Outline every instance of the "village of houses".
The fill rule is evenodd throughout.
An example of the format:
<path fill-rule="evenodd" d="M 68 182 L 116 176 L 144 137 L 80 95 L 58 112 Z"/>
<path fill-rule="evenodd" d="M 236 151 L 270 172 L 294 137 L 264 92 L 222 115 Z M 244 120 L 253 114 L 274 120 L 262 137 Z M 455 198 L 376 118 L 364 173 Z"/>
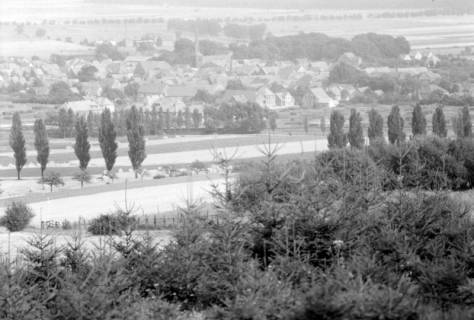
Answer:
<path fill-rule="evenodd" d="M 129 108 L 132 104 L 149 111 L 153 106 L 175 113 L 188 109 L 203 112 L 204 104 L 194 98 L 199 91 L 204 91 L 216 97 L 217 103 L 226 102 L 251 102 L 278 113 L 278 128 L 296 131 L 302 128 L 303 114 L 311 114 L 312 109 L 325 110 L 346 104 L 358 95 L 362 95 L 369 87 L 357 87 L 353 84 L 331 83 L 329 79 L 331 69 L 340 63 L 348 64 L 365 72 L 368 76 L 393 75 L 418 77 L 422 84 L 421 91 L 424 96 L 428 96 L 435 91 L 440 91 L 444 94 L 451 94 L 446 90 L 438 85 L 441 76 L 431 70 L 441 61 L 438 57 L 430 51 L 422 52 L 418 51 L 400 58 L 407 66 L 396 68 L 382 66 L 376 67 L 364 67 L 364 61 L 349 51 L 334 62 L 299 59 L 295 61 L 265 61 L 258 59 L 249 59 L 241 60 L 233 59 L 232 53 L 206 56 L 198 54 L 196 67 L 185 65 L 173 65 L 155 58 L 160 54 L 148 55 L 129 55 L 119 62 L 108 59 L 98 61 L 94 51 L 88 53 L 80 52 L 57 53 L 54 60 L 64 60 L 63 66 L 35 57 L 31 59 L 10 57 L 3 58 L 0 63 L 0 88 L 3 92 L 0 106 L 3 118 L 17 110 L 22 110 L 19 104 L 12 103 L 10 97 L 19 92 L 31 92 L 37 96 L 47 95 L 52 84 L 61 81 L 66 82 L 78 97 L 61 105 L 48 107 L 72 109 L 76 113 L 86 114 L 90 112 L 101 113 L 106 107 L 112 111 L 121 108 Z M 108 88 L 124 92 L 124 88 L 133 82 L 137 88 L 136 96 L 125 101 L 118 101 L 104 95 L 104 89 Z M 86 81 L 81 81 L 77 78 L 81 71 L 92 66 L 94 74 Z M 308 89 L 299 100 L 291 94 L 297 87 L 304 87 Z M 236 80 L 242 84 L 243 88 L 235 88 L 227 84 Z M 383 90 L 374 90 L 374 95 L 384 96 Z M 312 119 L 314 123 L 320 124 L 320 119 Z M 20 87 L 17 93 L 10 88 Z M 6 118 L 0 123 L 7 124 Z"/>

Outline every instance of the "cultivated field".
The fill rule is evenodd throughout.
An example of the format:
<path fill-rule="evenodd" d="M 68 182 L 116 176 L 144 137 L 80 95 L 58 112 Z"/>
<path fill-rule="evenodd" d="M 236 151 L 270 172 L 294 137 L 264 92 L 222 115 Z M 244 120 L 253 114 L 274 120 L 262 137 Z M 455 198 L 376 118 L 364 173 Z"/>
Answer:
<path fill-rule="evenodd" d="M 12 24 L 0 26 L 0 55 L 29 56 L 36 55 L 47 59 L 51 53 L 78 51 L 86 52 L 91 49 L 77 44 L 80 40 L 130 40 L 137 39 L 148 33 L 160 34 L 166 46 L 171 46 L 175 39 L 175 32 L 167 30 L 166 19 L 175 18 L 240 18 L 244 16 L 254 17 L 254 23 L 266 22 L 268 31 L 275 35 L 295 34 L 301 32 L 319 32 L 338 37 L 350 38 L 357 34 L 376 31 L 377 33 L 406 36 L 414 49 L 439 49 L 456 47 L 461 48 L 474 44 L 474 16 L 446 16 L 376 19 L 368 17 L 369 11 L 348 11 L 314 10 L 275 10 L 212 8 L 202 8 L 142 5 L 107 4 L 87 3 L 80 0 L 59 1 L 55 0 L 25 1 L 10 1 L 2 2 L 0 13 L 0 22 L 29 22 L 21 35 L 16 32 L 16 27 Z M 360 13 L 365 17 L 361 20 L 324 20 L 294 21 L 290 20 L 266 21 L 270 18 L 283 16 L 324 15 L 338 15 Z M 163 22 L 145 23 L 102 23 L 102 19 L 128 19 L 131 18 L 164 18 Z M 98 24 L 76 24 L 64 23 L 76 20 L 96 20 L 101 20 Z M 40 40 L 35 37 L 35 32 L 39 26 L 46 30 L 46 37 Z M 75 44 L 63 42 L 68 36 Z M 43 45 L 37 46 L 39 40 Z"/>

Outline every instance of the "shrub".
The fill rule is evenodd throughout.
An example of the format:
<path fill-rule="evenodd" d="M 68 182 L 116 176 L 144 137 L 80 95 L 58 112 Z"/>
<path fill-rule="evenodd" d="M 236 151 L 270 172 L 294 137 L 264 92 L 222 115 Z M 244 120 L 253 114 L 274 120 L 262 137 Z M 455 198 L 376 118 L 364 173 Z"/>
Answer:
<path fill-rule="evenodd" d="M 81 184 L 81 188 L 83 188 L 84 183 L 90 183 L 91 179 L 92 179 L 91 175 L 86 171 L 88 170 L 82 170 L 72 176 L 72 179 L 80 182 Z"/>
<path fill-rule="evenodd" d="M 120 211 L 113 214 L 103 214 L 96 218 L 91 221 L 88 227 L 88 232 L 94 235 L 121 235 L 123 231 L 135 225 L 136 221 L 135 217 L 131 216 L 128 212 Z"/>
<path fill-rule="evenodd" d="M 64 184 L 64 182 L 62 178 L 61 177 L 60 173 L 56 172 L 48 172 L 45 176 L 38 181 L 38 183 L 42 184 L 46 184 L 50 186 L 50 192 L 52 192 L 53 191 L 53 187 L 63 186 Z"/>
<path fill-rule="evenodd" d="M 422 137 L 397 145 L 387 145 L 383 143 L 374 143 L 367 149 L 370 156 L 385 173 L 384 185 L 386 189 L 392 189 L 395 187 L 417 187 L 430 190 L 449 189 L 460 190 L 465 189 L 470 187 L 474 181 L 474 174 L 469 172 L 474 172 L 474 151 L 474 143 L 466 140 L 460 140 L 452 141 L 436 137 Z"/>
<path fill-rule="evenodd" d="M 248 253 L 245 249 L 248 236 L 246 224 L 223 220 L 218 225 L 212 224 L 188 212 L 182 227 L 177 231 L 177 241 L 169 245 L 164 249 L 160 260 L 156 265 L 157 275 L 154 281 L 157 291 L 165 300 L 181 303 L 184 308 L 207 308 L 213 305 L 223 306 L 227 300 L 235 296 L 236 284 L 240 278 L 248 269 Z"/>
<path fill-rule="evenodd" d="M 448 148 L 448 154 L 450 155 L 459 162 L 458 167 L 462 165 L 465 169 L 466 179 L 465 183 L 460 183 L 460 189 L 465 189 L 474 187 L 474 142 L 470 139 L 458 139 L 450 142 Z"/>
<path fill-rule="evenodd" d="M 474 239 L 473 225 L 468 215 L 468 211 L 445 195 L 437 195 L 429 196 L 419 193 L 402 193 L 388 201 L 386 208 L 377 215 L 373 215 L 364 220 L 355 244 L 359 248 L 364 248 L 364 255 L 376 259 L 371 275 L 380 274 L 378 280 L 393 285 L 403 275 L 409 275 L 410 279 L 419 287 L 419 294 L 425 302 L 432 302 L 444 306 L 456 304 L 468 304 L 474 301 L 474 292 L 462 294 L 458 293 L 464 286 L 468 285 L 473 273 L 474 249 L 469 245 Z M 373 271 L 379 268 L 380 272 Z"/>
<path fill-rule="evenodd" d="M 328 151 L 321 154 L 316 157 L 316 165 L 317 165 L 330 171 L 330 172 L 344 183 L 348 183 L 352 185 L 359 185 L 366 177 L 370 176 L 371 183 L 377 183 L 379 175 L 378 170 L 374 162 L 366 153 L 356 150 L 338 149 Z"/>
<path fill-rule="evenodd" d="M 34 215 L 31 208 L 25 204 L 21 202 L 12 202 L 6 209 L 4 216 L 0 218 L 0 225 L 5 227 L 11 232 L 15 232 L 20 231 L 27 227 Z"/>

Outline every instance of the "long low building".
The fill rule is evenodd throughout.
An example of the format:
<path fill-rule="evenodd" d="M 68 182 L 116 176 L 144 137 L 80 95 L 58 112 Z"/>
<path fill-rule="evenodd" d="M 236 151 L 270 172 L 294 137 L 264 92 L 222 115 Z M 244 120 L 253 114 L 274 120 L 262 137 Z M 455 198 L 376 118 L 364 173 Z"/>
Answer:
<path fill-rule="evenodd" d="M 99 97 L 95 99 L 89 99 L 67 102 L 61 107 L 67 110 L 71 109 L 74 113 L 86 115 L 90 112 L 98 114 L 102 113 L 105 109 L 109 109 L 111 112 L 115 112 L 115 105 L 108 99 L 103 97 Z"/>

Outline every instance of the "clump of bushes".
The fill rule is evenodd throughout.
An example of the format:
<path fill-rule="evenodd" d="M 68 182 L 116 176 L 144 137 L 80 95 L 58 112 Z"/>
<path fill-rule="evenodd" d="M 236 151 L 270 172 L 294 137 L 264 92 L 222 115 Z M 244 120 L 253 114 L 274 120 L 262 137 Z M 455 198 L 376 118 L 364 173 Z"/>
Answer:
<path fill-rule="evenodd" d="M 130 212 L 119 210 L 118 212 L 109 214 L 103 214 L 96 218 L 91 221 L 88 226 L 88 232 L 94 235 L 121 235 L 123 231 L 128 229 L 132 227 L 136 224 L 136 217 L 131 216 Z"/>
<path fill-rule="evenodd" d="M 431 190 L 449 189 L 454 190 L 466 190 L 472 188 L 474 181 L 474 161 L 472 160 L 474 156 L 474 143 L 468 139 L 460 139 L 452 141 L 435 137 L 422 137 L 406 142 L 397 145 L 387 144 L 383 142 L 375 143 L 368 148 L 367 152 L 370 156 L 384 172 L 384 183 L 386 189 L 392 189 L 398 187 L 419 188 Z"/>
<path fill-rule="evenodd" d="M 11 232 L 21 231 L 27 227 L 31 220 L 34 216 L 32 209 L 23 202 L 13 202 L 5 209 L 5 215 L 0 218 L 0 226 L 4 226 L 6 228 Z"/>

